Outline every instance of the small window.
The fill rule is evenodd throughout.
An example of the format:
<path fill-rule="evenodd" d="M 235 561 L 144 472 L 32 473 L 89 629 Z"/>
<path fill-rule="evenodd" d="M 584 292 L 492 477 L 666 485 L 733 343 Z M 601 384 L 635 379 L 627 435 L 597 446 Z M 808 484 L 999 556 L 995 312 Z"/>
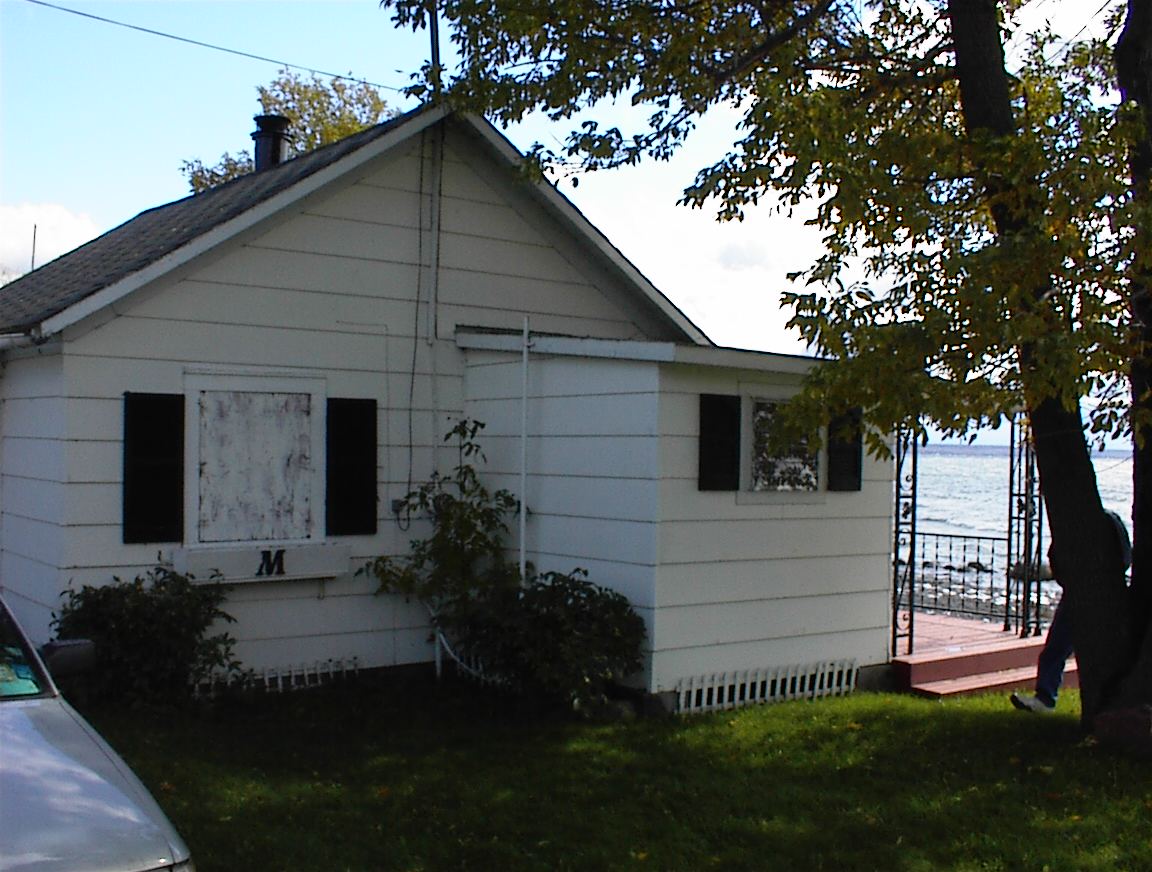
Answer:
<path fill-rule="evenodd" d="M 184 399 L 182 395 L 126 393 L 124 397 L 122 534 L 124 543 L 178 542 L 182 539 L 184 499 Z"/>
<path fill-rule="evenodd" d="M 781 406 L 779 402 L 756 399 L 752 404 L 752 433 L 751 490 L 761 492 L 805 491 L 810 492 L 819 490 L 820 484 L 819 455 L 809 449 L 807 438 L 801 438 L 778 453 L 773 453 L 770 438 L 773 422 Z"/>

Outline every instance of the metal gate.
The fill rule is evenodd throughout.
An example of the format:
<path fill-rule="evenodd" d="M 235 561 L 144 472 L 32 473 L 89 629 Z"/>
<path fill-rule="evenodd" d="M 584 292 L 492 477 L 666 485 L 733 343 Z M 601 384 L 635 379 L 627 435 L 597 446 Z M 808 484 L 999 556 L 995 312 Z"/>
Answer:
<path fill-rule="evenodd" d="M 1040 489 L 1035 455 L 1026 416 L 1018 413 L 1012 423 L 1011 433 L 1009 515 L 1008 520 L 1009 551 L 1013 559 L 1008 575 L 1004 622 L 1004 630 L 1017 630 L 1020 636 L 1040 635 L 1042 578 L 1044 567 L 1043 519 L 1044 509 Z"/>
<path fill-rule="evenodd" d="M 1040 634 L 1043 557 L 1043 509 L 1034 455 L 1025 416 L 1021 413 L 1012 420 L 1009 459 L 1009 493 L 1006 536 L 996 537 L 925 533 L 917 529 L 919 446 L 913 428 L 900 428 L 895 439 L 895 500 L 894 511 L 891 651 L 894 656 L 913 653 L 915 641 L 915 620 L 918 612 L 933 612 L 1002 623 L 1005 631 L 1015 630 L 1022 636 Z"/>

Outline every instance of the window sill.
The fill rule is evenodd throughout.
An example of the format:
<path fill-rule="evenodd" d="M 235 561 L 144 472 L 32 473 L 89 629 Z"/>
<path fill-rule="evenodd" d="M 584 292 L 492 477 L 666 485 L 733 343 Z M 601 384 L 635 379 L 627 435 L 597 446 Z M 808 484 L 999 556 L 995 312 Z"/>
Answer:
<path fill-rule="evenodd" d="M 741 490 L 736 492 L 736 504 L 741 505 L 818 505 L 826 503 L 826 491 L 761 491 Z"/>
<path fill-rule="evenodd" d="M 238 546 L 200 545 L 187 546 L 174 550 L 173 561 L 176 571 L 192 575 L 200 582 L 219 581 L 229 584 L 275 582 L 331 578 L 346 574 L 351 570 L 351 547 L 346 544 L 322 543 L 293 544 L 253 542 Z"/>

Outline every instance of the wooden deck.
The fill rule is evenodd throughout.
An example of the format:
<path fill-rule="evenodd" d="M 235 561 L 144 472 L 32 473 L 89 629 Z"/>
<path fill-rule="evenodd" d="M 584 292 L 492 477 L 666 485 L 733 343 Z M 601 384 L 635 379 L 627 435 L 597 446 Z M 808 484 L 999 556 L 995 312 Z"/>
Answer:
<path fill-rule="evenodd" d="M 999 692 L 1030 688 L 1035 680 L 1036 660 L 1044 640 L 1038 636 L 1020 637 L 1015 630 L 1004 631 L 1001 623 L 934 614 L 920 613 L 915 616 L 914 651 L 910 656 L 901 650 L 893 660 L 899 687 L 925 696 L 938 697 L 975 693 Z M 1076 664 L 1072 659 L 1065 673 L 1066 687 L 1078 686 Z"/>
<path fill-rule="evenodd" d="M 952 653 L 999 643 L 1011 642 L 1021 640 L 1016 630 L 1004 631 L 1002 622 L 994 621 L 988 622 L 977 619 L 925 613 L 916 613 L 914 627 L 914 654 Z M 902 646 L 899 653 L 903 654 L 907 640 L 900 640 Z"/>

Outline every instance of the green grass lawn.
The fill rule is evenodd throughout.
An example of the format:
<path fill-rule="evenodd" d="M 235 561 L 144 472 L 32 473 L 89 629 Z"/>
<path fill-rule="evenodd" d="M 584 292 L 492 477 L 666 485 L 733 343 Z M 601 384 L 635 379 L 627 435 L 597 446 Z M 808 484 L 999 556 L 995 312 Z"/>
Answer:
<path fill-rule="evenodd" d="M 91 719 L 145 780 L 192 848 L 199 870 L 594 870 L 599 869 L 916 870 L 1152 870 L 1152 762 L 1124 758 L 1081 739 L 1077 724 L 1078 701 L 1072 694 L 1055 716 L 1015 712 L 1001 696 L 938 703 L 887 694 L 866 694 L 812 703 L 787 703 L 713 715 L 614 723 L 583 723 L 524 713 L 508 713 L 482 692 L 457 684 L 362 682 L 336 689 L 265 697 L 194 713 L 89 711 Z"/>

